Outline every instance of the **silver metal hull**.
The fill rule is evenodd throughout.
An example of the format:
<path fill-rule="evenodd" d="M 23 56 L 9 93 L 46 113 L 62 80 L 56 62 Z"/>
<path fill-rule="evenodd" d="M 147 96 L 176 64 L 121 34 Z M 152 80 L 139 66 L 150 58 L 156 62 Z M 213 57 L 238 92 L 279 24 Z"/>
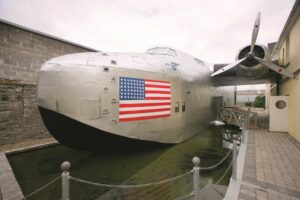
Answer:
<path fill-rule="evenodd" d="M 160 65 L 155 69 L 147 70 L 152 67 L 146 66 L 137 62 L 131 63 L 131 67 L 125 64 L 117 67 L 97 64 L 95 60 L 91 59 L 95 64 L 91 64 L 88 59 L 85 63 L 64 62 L 64 63 L 53 60 L 44 64 L 39 73 L 37 101 L 41 110 L 47 110 L 56 113 L 69 119 L 97 130 L 99 135 L 103 134 L 105 135 L 109 134 L 130 140 L 144 141 L 170 144 L 179 143 L 189 138 L 207 127 L 210 120 L 214 118 L 213 97 L 225 96 L 225 100 L 233 99 L 233 92 L 232 88 L 222 89 L 215 88 L 211 85 L 209 68 L 207 64 L 191 66 L 188 70 L 173 70 Z M 169 81 L 171 85 L 171 103 L 170 116 L 156 119 L 125 122 L 120 121 L 119 117 L 120 77 L 127 77 L 145 79 Z M 53 119 L 47 117 L 47 112 L 41 112 L 45 124 L 48 128 L 51 134 L 64 144 L 77 148 L 88 148 L 87 141 L 96 142 L 94 137 L 90 138 L 89 134 L 83 129 L 76 129 L 72 128 L 65 132 L 61 129 L 48 127 L 61 126 L 59 123 L 55 124 Z M 81 138 L 87 138 L 87 140 L 72 142 L 72 136 L 65 140 L 63 135 L 81 135 Z M 99 141 L 99 145 L 103 145 L 103 141 Z M 109 140 L 108 142 L 112 145 L 113 141 Z M 74 125 L 63 125 L 77 127 L 72 123 Z M 93 131 L 93 135 L 98 133 Z"/>

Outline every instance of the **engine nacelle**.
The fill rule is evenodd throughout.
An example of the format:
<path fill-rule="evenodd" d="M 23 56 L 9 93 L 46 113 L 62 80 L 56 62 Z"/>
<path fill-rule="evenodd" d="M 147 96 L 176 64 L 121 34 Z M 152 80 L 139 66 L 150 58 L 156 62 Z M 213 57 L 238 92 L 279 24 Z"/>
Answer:
<path fill-rule="evenodd" d="M 269 70 L 268 69 L 262 65 L 252 57 L 254 56 L 262 59 L 266 61 L 270 61 L 270 54 L 268 48 L 262 45 L 255 45 L 254 48 L 253 52 L 253 56 L 250 56 L 248 56 L 252 47 L 248 45 L 240 49 L 236 57 L 236 60 L 239 60 L 247 56 L 249 57 L 241 63 L 236 69 L 237 69 L 237 74 L 243 76 L 251 78 L 253 77 L 254 78 L 258 77 L 264 73 L 265 73 Z"/>

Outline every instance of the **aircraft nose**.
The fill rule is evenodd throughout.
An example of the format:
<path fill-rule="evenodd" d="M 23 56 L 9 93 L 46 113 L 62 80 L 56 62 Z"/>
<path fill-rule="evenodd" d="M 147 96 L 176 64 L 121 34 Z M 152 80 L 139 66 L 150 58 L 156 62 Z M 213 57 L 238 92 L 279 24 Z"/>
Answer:
<path fill-rule="evenodd" d="M 95 110 L 100 110 L 100 100 L 101 100 L 99 91 L 101 90 L 101 84 L 98 84 L 102 77 L 102 74 L 99 69 L 93 68 L 89 68 L 85 66 L 71 67 L 67 65 L 57 64 L 52 64 L 46 63 L 39 72 L 37 92 L 37 100 L 38 106 L 51 110 L 64 114 L 69 114 L 77 116 L 83 115 L 88 115 L 97 117 L 99 115 L 92 112 Z"/>

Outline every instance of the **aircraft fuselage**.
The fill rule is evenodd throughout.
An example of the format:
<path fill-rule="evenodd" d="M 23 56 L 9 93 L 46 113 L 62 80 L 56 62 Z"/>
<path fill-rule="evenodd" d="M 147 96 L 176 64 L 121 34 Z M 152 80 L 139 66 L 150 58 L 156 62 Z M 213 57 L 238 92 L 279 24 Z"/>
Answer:
<path fill-rule="evenodd" d="M 75 130 L 66 128 L 71 125 L 63 123 L 63 117 L 99 131 L 99 135 L 103 133 L 134 140 L 164 143 L 179 143 L 189 138 L 205 128 L 213 117 L 212 108 L 212 101 L 213 97 L 226 95 L 221 90 L 214 88 L 211 83 L 210 77 L 209 64 L 186 54 L 169 48 L 165 48 L 166 52 L 162 53 L 131 54 L 114 53 L 87 53 L 73 54 L 51 59 L 43 65 L 39 73 L 37 100 L 44 122 L 51 134 L 63 143 L 76 148 L 88 148 L 90 142 L 98 142 L 94 140 L 102 140 L 99 144 L 106 142 L 99 137 L 89 138 L 89 132 L 79 128 Z M 47 112 L 52 112 L 60 115 L 62 119 L 56 123 L 54 118 L 48 118 Z M 72 141 L 76 134 L 77 140 Z M 97 135 L 97 131 L 94 131 L 93 135 Z M 65 127 L 59 129 L 58 126 Z"/>

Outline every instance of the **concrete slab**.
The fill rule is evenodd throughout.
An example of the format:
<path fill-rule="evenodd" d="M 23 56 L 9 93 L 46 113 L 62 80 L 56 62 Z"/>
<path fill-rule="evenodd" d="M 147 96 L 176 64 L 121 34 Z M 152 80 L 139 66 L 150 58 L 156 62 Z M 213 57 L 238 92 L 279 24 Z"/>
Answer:
<path fill-rule="evenodd" d="M 8 161 L 4 153 L 0 153 L 0 186 L 3 200 L 19 200 L 23 198 L 23 194 L 19 185 L 15 177 Z"/>
<path fill-rule="evenodd" d="M 239 196 L 239 193 L 241 185 L 241 181 L 243 176 L 244 168 L 246 157 L 247 146 L 248 136 L 248 131 L 245 131 L 244 139 L 245 143 L 241 143 L 239 149 L 237 159 L 237 180 L 235 180 L 231 179 L 224 200 L 237 200 Z"/>
<path fill-rule="evenodd" d="M 6 155 L 15 154 L 23 152 L 28 151 L 39 149 L 51 146 L 57 145 L 59 144 L 56 140 L 51 140 L 46 142 L 34 144 L 31 145 L 18 148 L 9 150 L 4 152 L 0 152 L 0 200 L 19 200 L 23 198 L 23 194 L 21 189 L 15 177 L 12 169 L 6 156 Z"/>
<path fill-rule="evenodd" d="M 200 198 L 198 199 L 213 200 L 222 200 L 224 198 L 227 188 L 226 186 L 215 185 L 213 184 L 209 184 L 202 188 L 200 192 Z"/>

